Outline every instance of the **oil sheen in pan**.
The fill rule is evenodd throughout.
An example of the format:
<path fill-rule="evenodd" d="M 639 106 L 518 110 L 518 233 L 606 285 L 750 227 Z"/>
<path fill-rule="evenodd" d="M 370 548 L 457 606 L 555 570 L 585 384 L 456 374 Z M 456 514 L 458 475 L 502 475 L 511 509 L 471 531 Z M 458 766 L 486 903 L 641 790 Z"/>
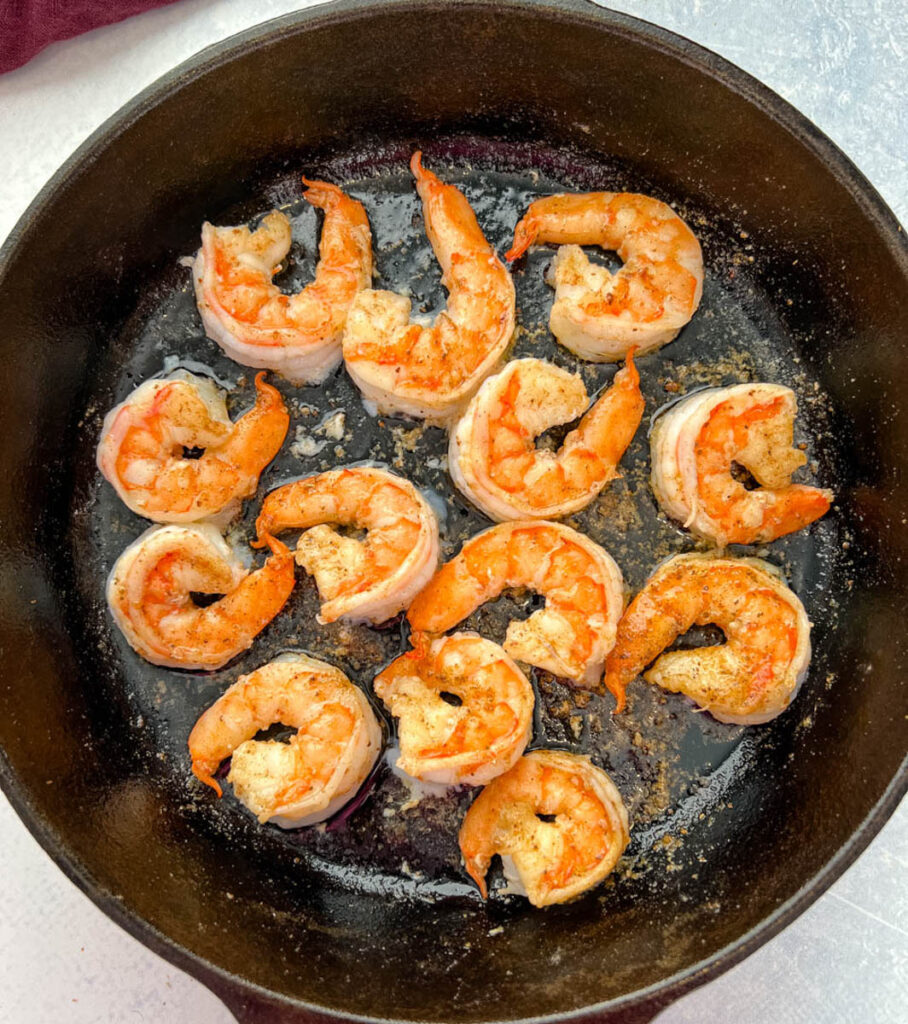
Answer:
<path fill-rule="evenodd" d="M 339 666 L 371 696 L 372 676 L 406 646 L 406 626 L 398 620 L 380 628 L 314 622 L 318 604 L 314 583 L 303 574 L 286 610 L 259 637 L 251 650 L 221 671 L 205 675 L 158 669 L 139 659 L 111 626 L 104 603 L 104 580 L 117 555 L 148 525 L 129 512 L 95 471 L 93 453 L 104 412 L 144 378 L 160 372 L 168 360 L 194 360 L 236 386 L 228 401 L 233 415 L 253 401 L 252 373 L 224 358 L 202 331 L 187 270 L 176 259 L 198 247 L 198 225 L 187 225 L 184 251 L 150 280 L 148 293 L 111 344 L 84 416 L 73 513 L 73 556 L 79 590 L 96 630 L 98 687 L 137 724 L 134 760 L 179 802 L 192 828 L 286 866 L 302 861 L 357 888 L 431 900 L 477 898 L 461 868 L 456 833 L 472 792 L 427 793 L 409 786 L 382 761 L 361 801 L 344 821 L 294 832 L 259 826 L 228 793 L 218 802 L 191 777 L 185 740 L 198 715 L 237 677 L 287 649 L 302 649 Z M 819 388 L 805 371 L 769 297 L 755 283 L 753 244 L 741 236 L 730 217 L 721 221 L 615 166 L 592 165 L 575 155 L 534 151 L 532 166 L 521 151 L 467 138 L 433 142 L 425 163 L 465 190 L 490 241 L 502 252 L 509 246 L 515 221 L 534 197 L 567 188 L 647 191 L 672 203 L 699 234 L 708 268 L 701 309 L 676 342 L 638 362 L 648 419 L 669 400 L 700 387 L 763 379 L 792 385 L 800 402 L 798 429 L 815 461 L 804 476 L 835 487 L 835 446 L 828 443 L 832 415 Z M 611 718 L 612 698 L 576 693 L 543 672 L 532 674 L 538 698 L 533 746 L 554 746 L 588 754 L 609 772 L 623 794 L 632 819 L 631 846 L 605 891 L 612 900 L 630 899 L 649 873 L 703 854 L 703 842 L 687 843 L 685 835 L 727 809 L 727 790 L 737 774 L 748 772 L 756 749 L 787 735 L 791 725 L 744 729 L 695 713 L 689 700 L 638 682 L 630 688 L 628 713 Z M 342 368 L 320 387 L 294 388 L 276 379 L 293 416 L 288 440 L 230 534 L 240 546 L 250 536 L 262 494 L 288 479 L 363 460 L 386 464 L 444 503 L 443 556 L 450 557 L 467 537 L 490 524 L 454 490 L 446 469 L 446 435 L 439 429 L 369 414 Z M 406 162 L 413 146 L 404 144 L 290 168 L 251 192 L 242 206 L 211 212 L 218 224 L 249 222 L 276 205 L 292 216 L 294 244 L 279 285 L 292 292 L 312 278 L 317 252 L 318 217 L 302 198 L 301 172 L 339 182 L 366 206 L 374 236 L 378 286 L 412 294 L 415 312 L 430 313 L 444 305 L 444 294 Z M 633 590 L 663 557 L 697 547 L 693 539 L 660 515 L 650 490 L 647 431 L 642 427 L 621 465 L 623 475 L 586 509 L 566 521 L 599 542 L 616 558 Z M 826 678 L 823 637 L 834 626 L 835 610 L 824 598 L 825 584 L 844 555 L 834 511 L 824 521 L 758 551 L 783 568 L 815 624 L 811 679 L 786 717 L 806 721 Z M 608 385 L 617 368 L 581 362 L 555 343 L 546 326 L 553 293 L 542 278 L 553 252 L 537 249 L 515 268 L 519 325 L 512 354 L 546 358 L 580 372 L 591 394 Z M 529 615 L 538 598 L 516 592 L 480 609 L 463 625 L 501 642 L 509 618 Z M 683 643 L 715 642 L 707 629 L 682 639 Z M 386 721 L 388 744 L 394 744 L 393 724 Z"/>

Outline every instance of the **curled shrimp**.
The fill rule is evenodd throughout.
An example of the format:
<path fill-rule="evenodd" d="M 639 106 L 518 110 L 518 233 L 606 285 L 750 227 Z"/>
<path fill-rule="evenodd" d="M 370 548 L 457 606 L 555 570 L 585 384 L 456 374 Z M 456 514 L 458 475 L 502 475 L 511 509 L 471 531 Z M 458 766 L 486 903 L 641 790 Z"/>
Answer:
<path fill-rule="evenodd" d="M 629 841 L 628 814 L 618 791 L 607 774 L 593 765 L 588 758 L 556 750 L 536 750 L 522 757 L 508 772 L 496 778 L 482 791 L 466 813 L 458 839 L 466 868 L 485 899 L 488 895 L 485 878 L 493 856 L 499 853 L 508 886 L 504 892 L 525 895 L 536 908 L 569 901 L 601 882 L 613 870 Z"/>
<path fill-rule="evenodd" d="M 406 608 L 435 570 L 438 559 L 438 523 L 430 505 L 409 481 L 383 470 L 367 467 L 356 467 L 326 472 L 279 487 L 267 496 L 256 524 L 260 547 L 268 537 L 290 529 L 304 530 L 296 546 L 295 561 L 315 578 L 322 602 L 319 621 L 326 624 L 341 618 L 356 622 L 382 623 Z M 328 524 L 357 527 L 367 532 L 362 540 L 340 534 Z"/>
<path fill-rule="evenodd" d="M 190 734 L 188 743 L 194 775 L 221 796 L 223 791 L 214 776 L 222 760 L 232 757 L 228 779 L 238 799 L 263 823 L 268 821 L 288 829 L 314 824 L 331 816 L 353 797 L 370 772 L 382 747 L 381 731 L 372 708 L 363 693 L 338 669 L 304 654 L 286 654 L 240 678 L 198 719 Z M 297 730 L 286 743 L 273 740 L 254 740 L 256 734 L 278 722 Z"/>
<path fill-rule="evenodd" d="M 156 665 L 193 670 L 218 669 L 247 648 L 286 603 L 294 585 L 293 558 L 285 546 L 270 538 L 271 555 L 262 567 L 249 573 L 214 526 L 199 523 L 191 525 L 152 526 L 124 551 L 114 565 L 107 583 L 107 599 L 114 619 L 131 646 L 145 659 Z M 225 595 L 206 607 L 197 606 L 192 597 L 193 593 Z"/>
<path fill-rule="evenodd" d="M 206 222 L 202 229 L 202 246 L 193 263 L 193 277 L 198 305 L 206 332 L 230 358 L 243 365 L 274 370 L 295 383 L 321 383 L 341 361 L 341 341 L 348 310 L 357 292 L 371 284 L 372 266 L 371 234 L 364 207 L 333 184 L 304 179 L 306 201 L 325 212 L 319 247 L 319 260 L 314 280 L 296 295 L 284 295 L 271 281 L 291 247 L 291 226 L 286 216 L 276 209 L 264 217 L 257 229 L 251 232 L 247 227 L 216 227 Z"/>
<path fill-rule="evenodd" d="M 558 518 L 585 507 L 617 474 L 617 464 L 633 438 L 642 417 L 644 403 L 631 350 L 626 367 L 619 371 L 612 386 L 591 406 L 581 377 L 542 360 L 528 358 L 511 361 L 499 374 L 486 380 L 452 431 L 449 449 L 449 468 L 456 486 L 491 518 L 497 521 Z M 573 420 L 584 414 L 579 426 L 568 434 L 558 452 L 535 448 L 535 438 L 547 429 Z"/>
<path fill-rule="evenodd" d="M 390 291 L 365 290 L 357 296 L 351 308 L 343 341 L 343 354 L 347 369 L 366 399 L 384 413 L 397 413 L 442 422 L 456 414 L 500 361 L 515 330 L 515 294 L 510 275 L 485 238 L 470 205 L 459 190 L 443 183 L 421 164 L 421 152 L 415 152 L 410 164 L 423 205 L 427 233 L 443 273 L 442 282 L 449 292 L 447 306 L 430 327 L 410 321 L 411 301 Z"/>
<path fill-rule="evenodd" d="M 706 554 L 685 554 L 670 559 L 657 570 L 630 604 L 618 627 L 616 644 L 607 658 L 604 683 L 616 699 L 618 712 L 624 709 L 626 687 L 649 663 L 658 658 L 643 678 L 668 691 L 684 693 L 720 721 L 747 725 L 767 722 L 788 708 L 807 670 L 810 658 L 810 624 L 800 599 L 781 581 L 771 565 L 756 559 L 719 558 Z M 726 635 L 725 644 L 661 653 L 678 637 L 694 625 L 718 625 Z"/>
<path fill-rule="evenodd" d="M 515 230 L 514 244 L 505 259 L 514 260 L 534 244 L 551 243 L 559 245 L 549 279 L 555 288 L 555 299 L 550 316 L 550 327 L 559 342 L 582 358 L 604 363 L 623 359 L 632 346 L 645 353 L 669 343 L 694 314 L 702 297 L 703 265 L 700 244 L 684 221 L 666 204 L 638 193 L 597 193 L 552 195 L 533 202 Z M 615 273 L 591 262 L 581 249 L 581 245 L 594 245 L 617 252 L 624 265 Z"/>
<path fill-rule="evenodd" d="M 545 605 L 524 621 L 511 621 L 503 648 L 513 658 L 538 667 L 585 687 L 598 683 L 606 655 L 614 643 L 615 631 L 624 603 L 622 572 L 607 552 L 580 533 L 560 524 L 541 521 L 525 523 L 503 523 L 468 539 L 457 556 L 444 565 L 411 604 L 408 615 L 413 630 L 437 634 L 449 630 L 485 602 L 496 599 L 506 588 L 527 588 L 545 596 Z"/>
<path fill-rule="evenodd" d="M 399 719 L 400 757 L 396 765 L 412 777 L 434 783 L 483 785 L 510 768 L 523 752 L 532 735 L 532 720 L 535 697 L 529 681 L 500 646 L 473 633 L 459 633 L 435 640 L 418 633 L 411 637 L 415 649 L 398 657 L 375 678 L 374 689 L 391 714 Z"/>
<path fill-rule="evenodd" d="M 254 406 L 233 424 L 228 417 L 223 394 L 212 381 L 181 370 L 167 378 L 146 381 L 105 417 L 96 460 L 101 471 L 130 510 L 156 522 L 186 523 L 234 509 L 240 500 L 254 494 L 261 472 L 279 451 L 289 427 L 289 417 L 280 393 L 264 380 L 263 372 L 256 377 L 257 398 Z M 199 457 L 185 457 L 185 449 L 205 449 Z"/>
<path fill-rule="evenodd" d="M 794 393 L 787 387 L 759 382 L 697 392 L 675 405 L 657 419 L 651 435 L 652 485 L 658 501 L 668 515 L 717 545 L 765 543 L 802 528 L 827 513 L 833 497 L 832 491 L 791 483 L 791 474 L 806 462 L 806 455 L 792 446 L 797 403 Z M 761 486 L 750 491 L 732 473 L 733 463 L 745 467 Z"/>

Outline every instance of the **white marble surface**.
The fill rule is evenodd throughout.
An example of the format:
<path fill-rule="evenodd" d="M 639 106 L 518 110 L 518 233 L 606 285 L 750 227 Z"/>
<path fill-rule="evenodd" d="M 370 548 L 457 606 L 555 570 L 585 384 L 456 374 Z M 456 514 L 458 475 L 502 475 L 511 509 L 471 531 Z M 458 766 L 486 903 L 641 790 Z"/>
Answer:
<path fill-rule="evenodd" d="M 908 21 L 901 0 L 629 0 L 611 6 L 668 27 L 722 54 L 769 85 L 809 116 L 855 160 L 904 222 L 908 213 L 908 104 Z M 841 880 L 794 924 L 738 967 L 662 1012 L 658 1024 L 849 1024 L 856 1020 L 885 1024 L 908 1023 L 908 803 L 903 805 L 877 839 Z M 0 1024 L 129 1022 L 168 1024 L 177 1018 L 200 1024 L 229 1024 L 233 1017 L 206 989 L 144 948 L 105 917 L 50 862 L 0 796 Z M 258 22 L 310 4 L 291 0 L 187 0 L 49 48 L 25 67 L 0 78 L 0 146 L 4 167 L 0 204 L 0 238 L 5 237 L 41 185 L 88 134 L 135 93 L 199 49 Z"/>

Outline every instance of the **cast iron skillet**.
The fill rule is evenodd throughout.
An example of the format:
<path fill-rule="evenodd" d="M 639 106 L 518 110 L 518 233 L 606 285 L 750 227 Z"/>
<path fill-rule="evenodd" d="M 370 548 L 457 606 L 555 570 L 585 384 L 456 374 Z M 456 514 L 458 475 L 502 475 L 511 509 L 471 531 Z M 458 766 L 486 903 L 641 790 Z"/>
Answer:
<path fill-rule="evenodd" d="M 0 782 L 41 845 L 97 904 L 142 941 L 216 990 L 244 1021 L 333 1017 L 440 1021 L 515 1020 L 590 1015 L 602 1020 L 646 1020 L 672 999 L 748 954 L 814 900 L 865 847 L 905 791 L 905 528 L 908 428 L 905 405 L 908 261 L 899 226 L 861 174 L 797 112 L 722 59 L 653 26 L 579 2 L 361 3 L 349 1 L 274 21 L 204 53 L 159 82 L 104 126 L 51 181 L 16 228 L 0 257 L 0 320 L 3 330 L 0 643 Z M 194 250 L 203 218 L 229 223 L 286 203 L 298 222 L 288 287 L 307 275 L 317 226 L 300 201 L 297 174 L 332 176 L 364 199 L 374 223 L 384 283 L 411 286 L 426 308 L 441 299 L 404 163 L 418 143 L 430 165 L 464 186 L 499 248 L 531 195 L 561 187 L 635 188 L 669 199 L 700 231 L 708 266 L 702 311 L 675 344 L 641 363 L 649 416 L 678 388 L 768 376 L 796 387 L 817 476 L 837 489 L 835 512 L 820 525 L 764 553 L 788 572 L 815 622 L 812 674 L 792 710 L 764 729 L 725 728 L 638 683 L 630 716 L 610 722 L 605 698 L 579 709 L 556 680 L 535 677 L 541 703 L 535 742 L 591 751 L 620 784 L 638 826 L 624 866 L 602 890 L 572 905 L 536 913 L 521 900 L 480 903 L 459 871 L 452 828 L 469 794 L 403 811 L 404 785 L 382 767 L 364 804 L 339 828 L 290 834 L 259 828 L 227 798 L 219 804 L 188 781 L 184 741 L 193 718 L 236 673 L 291 645 L 331 653 L 361 685 L 404 641 L 399 630 L 320 633 L 311 628 L 312 585 L 301 579 L 289 618 L 277 620 L 249 655 L 213 677 L 173 674 L 142 665 L 109 626 L 101 593 L 109 563 L 142 528 L 98 483 L 92 460 L 101 414 L 140 378 L 163 369 L 166 355 L 200 359 L 237 386 L 240 407 L 250 388 L 202 335 L 178 258 Z M 281 455 L 262 486 L 327 465 L 370 457 L 393 463 L 447 499 L 446 553 L 483 520 L 453 497 L 440 460 L 442 433 L 367 420 L 343 372 L 321 390 L 284 387 L 298 425 L 344 407 L 349 429 L 339 453 Z M 612 549 L 635 587 L 663 553 L 691 548 L 691 540 L 658 515 L 646 486 L 646 444 L 642 432 L 614 494 L 578 523 Z M 516 349 L 571 362 L 543 330 L 548 300 L 541 252 L 516 268 L 521 323 Z M 478 623 L 493 634 L 521 602 L 513 597 Z M 590 387 L 606 384 L 614 368 L 586 367 Z"/>

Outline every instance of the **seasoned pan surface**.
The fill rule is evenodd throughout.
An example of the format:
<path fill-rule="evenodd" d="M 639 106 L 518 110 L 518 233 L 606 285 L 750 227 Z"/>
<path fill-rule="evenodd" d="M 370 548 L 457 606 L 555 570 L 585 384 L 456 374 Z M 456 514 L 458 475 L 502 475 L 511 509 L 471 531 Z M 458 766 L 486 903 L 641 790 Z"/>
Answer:
<path fill-rule="evenodd" d="M 0 691 L 3 784 L 39 837 L 100 904 L 157 949 L 242 1003 L 263 995 L 332 1013 L 428 1020 L 520 1019 L 663 998 L 742 954 L 819 891 L 869 837 L 898 796 L 895 778 L 906 747 L 903 543 L 898 529 L 908 426 L 903 409 L 906 257 L 892 220 L 857 172 L 785 106 L 719 60 L 652 28 L 575 4 L 346 4 L 290 20 L 200 61 L 136 105 L 54 183 L 7 250 L 0 274 L 4 358 L 11 375 L 0 411 L 7 444 L 2 482 L 4 684 Z M 196 250 L 200 221 L 249 222 L 276 204 L 294 216 L 295 246 L 281 283 L 291 291 L 312 274 L 318 222 L 301 197 L 300 173 L 339 182 L 365 203 L 375 234 L 379 285 L 410 290 L 424 311 L 444 301 L 405 161 L 417 144 L 442 178 L 462 185 L 499 252 L 530 199 L 561 188 L 629 188 L 665 198 L 689 221 L 703 242 L 707 273 L 702 309 L 676 342 L 639 362 L 649 421 L 666 402 L 701 386 L 767 378 L 794 387 L 815 479 L 837 490 L 836 508 L 820 523 L 761 552 L 785 572 L 814 620 L 812 673 L 792 709 L 768 727 L 742 730 L 693 713 L 687 701 L 636 683 L 628 716 L 610 719 L 610 697 L 582 701 L 552 678 L 535 677 L 539 706 L 534 742 L 587 751 L 611 773 L 632 810 L 633 841 L 615 877 L 579 903 L 538 913 L 518 899 L 481 903 L 460 869 L 454 833 L 470 794 L 424 795 L 410 791 L 383 760 L 362 803 L 343 821 L 290 834 L 259 826 L 228 796 L 219 802 L 190 779 L 185 744 L 193 720 L 231 680 L 286 648 L 304 649 L 339 664 L 367 693 L 373 674 L 406 644 L 405 628 L 314 627 L 315 587 L 301 575 L 290 605 L 245 655 L 215 675 L 154 669 L 137 659 L 110 625 L 102 596 L 107 571 L 143 527 L 98 479 L 93 454 L 103 413 L 145 377 L 189 361 L 233 386 L 233 414 L 251 403 L 251 375 L 223 358 L 201 330 L 183 258 Z M 319 389 L 281 386 L 293 414 L 291 436 L 233 531 L 242 544 L 265 490 L 294 477 L 363 459 L 391 466 L 427 490 L 442 512 L 445 556 L 487 522 L 454 493 L 446 474 L 442 431 L 368 415 L 342 370 Z M 643 427 L 623 462 L 624 476 L 572 523 L 605 545 L 636 589 L 661 559 L 695 544 L 658 514 L 648 486 L 648 447 Z M 542 356 L 581 370 L 591 392 L 606 385 L 615 368 L 580 365 L 546 331 L 551 293 L 541 277 L 551 253 L 537 251 L 515 268 L 520 327 L 513 354 Z M 484 609 L 469 623 L 498 640 L 507 618 L 530 611 L 529 597 L 516 593 Z M 326 421 L 343 412 L 343 435 L 329 438 Z M 251 87 L 266 57 L 270 81 Z"/>
<path fill-rule="evenodd" d="M 300 649 L 338 665 L 370 695 L 373 675 L 407 647 L 407 625 L 399 619 L 379 629 L 340 623 L 318 626 L 315 582 L 302 573 L 289 605 L 246 653 L 216 673 L 193 674 L 153 667 L 134 654 L 110 624 L 104 600 L 104 580 L 120 552 L 149 525 L 126 509 L 94 467 L 93 448 L 104 412 L 144 379 L 181 363 L 231 385 L 234 414 L 253 403 L 252 373 L 224 358 L 201 329 L 188 269 L 176 262 L 148 283 L 148 295 L 112 344 L 88 400 L 72 523 L 73 562 L 83 603 L 76 614 L 94 627 L 84 638 L 99 684 L 110 688 L 109 700 L 128 700 L 148 764 L 159 763 L 163 781 L 191 818 L 226 841 L 246 843 L 260 857 L 294 858 L 355 888 L 423 899 L 478 898 L 461 867 L 456 832 L 475 789 L 445 794 L 407 785 L 389 766 L 395 759 L 393 722 L 387 721 L 388 754 L 361 806 L 324 827 L 285 832 L 258 826 L 230 796 L 219 803 L 190 775 L 186 739 L 196 718 L 229 683 L 287 649 Z M 828 600 L 830 583 L 848 574 L 847 526 L 834 514 L 811 528 L 760 550 L 789 577 L 815 624 L 812 683 L 777 728 L 747 729 L 692 712 L 692 702 L 641 683 L 632 688 L 630 713 L 612 719 L 613 698 L 579 694 L 544 672 L 532 672 L 538 707 L 532 746 L 555 746 L 590 754 L 618 783 L 634 821 L 633 842 L 619 873 L 627 900 L 667 869 L 694 865 L 709 849 L 708 827 L 683 837 L 679 824 L 728 813 L 728 783 L 746 779 L 762 746 L 772 747 L 795 728 L 809 726 L 811 707 L 825 692 L 826 638 L 837 622 L 837 607 Z M 696 227 L 706 251 L 707 275 L 702 309 L 674 344 L 639 361 L 648 412 L 622 466 L 624 476 L 569 522 L 613 553 L 634 591 L 664 557 L 696 547 L 692 537 L 660 515 L 649 487 L 648 423 L 668 404 L 699 387 L 758 380 L 788 383 L 799 394 L 799 441 L 809 439 L 813 472 L 806 479 L 839 480 L 843 461 L 833 407 L 820 383 L 803 365 L 768 300 L 755 287 L 755 247 L 733 220 L 674 200 L 679 212 Z M 343 368 L 321 387 L 280 386 L 293 416 L 289 438 L 229 534 L 247 553 L 263 493 L 286 481 L 339 466 L 370 462 L 403 474 L 427 493 L 442 522 L 443 556 L 455 554 L 463 540 L 491 524 L 456 491 L 447 472 L 447 434 L 416 422 L 369 415 Z M 598 164 L 575 154 L 513 148 L 475 138 L 440 139 L 432 138 L 425 160 L 445 179 L 465 189 L 493 246 L 506 250 L 517 219 L 535 197 L 560 190 L 593 188 L 653 192 L 653 185 L 619 166 Z M 411 293 L 423 314 L 443 306 L 444 294 L 406 161 L 413 146 L 400 142 L 376 154 L 344 153 L 304 170 L 337 182 L 365 204 L 374 233 L 378 286 Z M 591 394 L 608 386 L 616 368 L 583 362 L 555 343 L 546 326 L 553 293 L 542 278 L 553 251 L 536 250 L 515 270 L 520 326 L 512 355 L 543 357 L 581 373 Z M 293 217 L 295 246 L 280 284 L 293 292 L 311 279 L 317 254 L 316 212 L 304 202 L 297 172 L 264 183 L 241 205 L 212 213 L 218 223 L 242 223 L 276 206 Z M 502 643 L 508 620 L 527 616 L 539 599 L 528 593 L 508 595 L 476 612 L 464 625 Z M 186 225 L 185 253 L 197 246 L 197 225 Z M 716 642 L 715 631 L 701 630 L 686 643 Z M 613 884 L 598 899 L 608 909 Z M 526 912 L 515 899 L 509 912 Z"/>

